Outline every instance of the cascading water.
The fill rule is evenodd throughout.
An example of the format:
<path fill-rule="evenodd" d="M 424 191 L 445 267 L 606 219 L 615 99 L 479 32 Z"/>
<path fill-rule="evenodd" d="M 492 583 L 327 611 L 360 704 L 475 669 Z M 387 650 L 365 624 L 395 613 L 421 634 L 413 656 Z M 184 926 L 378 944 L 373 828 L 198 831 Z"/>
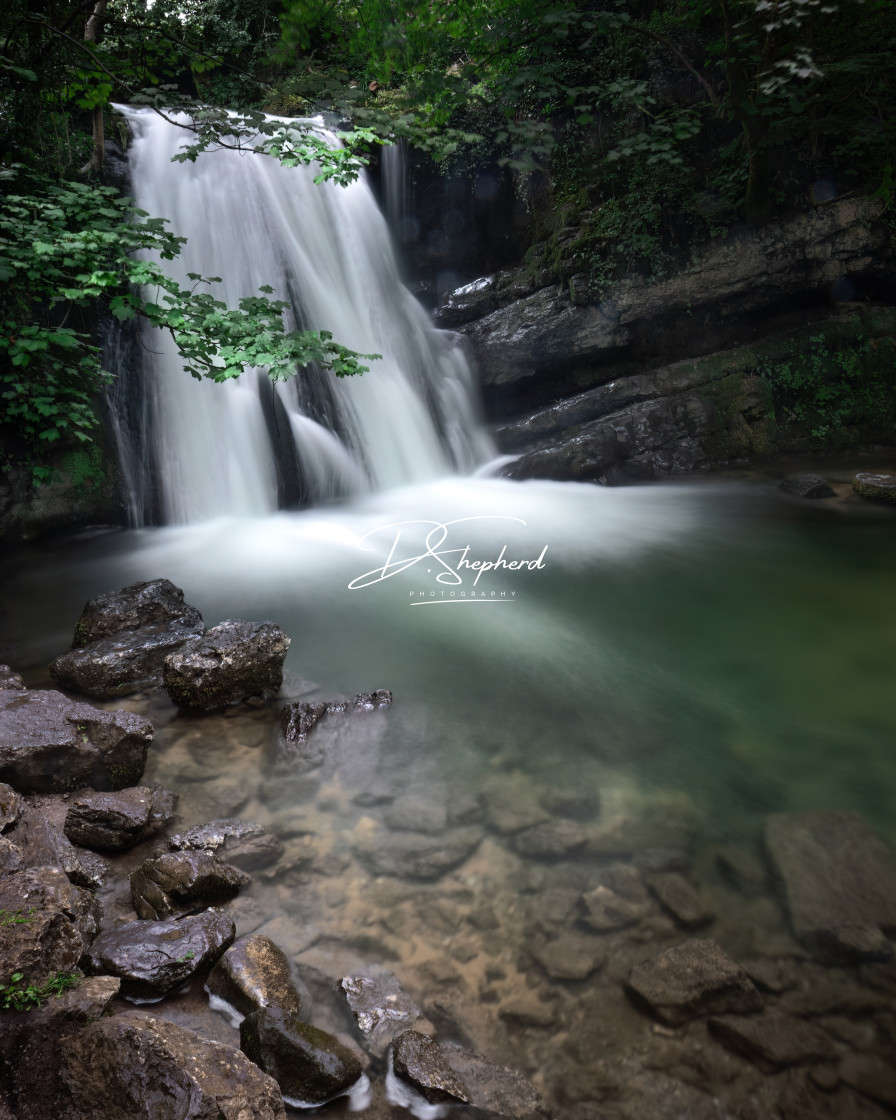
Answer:
<path fill-rule="evenodd" d="M 117 432 L 133 521 L 140 525 L 151 508 L 166 524 L 192 523 L 223 515 L 259 516 L 276 511 L 288 486 L 312 503 L 367 490 L 380 490 L 474 468 L 494 453 L 477 417 L 472 371 L 454 336 L 432 329 L 425 312 L 400 282 L 387 225 L 363 179 L 347 187 L 314 183 L 314 168 L 283 169 L 273 158 L 228 150 L 206 153 L 194 165 L 170 162 L 184 141 L 185 131 L 148 110 L 122 109 L 135 133 L 129 156 L 133 189 L 140 208 L 169 220 L 172 230 L 188 240 L 180 259 L 164 264 L 182 284 L 190 272 L 223 278 L 213 291 L 231 306 L 267 283 L 292 304 L 295 326 L 330 330 L 337 341 L 355 350 L 382 354 L 363 377 L 340 379 L 313 370 L 274 388 L 262 371 L 251 370 L 224 386 L 194 380 L 185 373 L 172 341 L 162 332 L 147 329 L 116 362 L 125 372 L 115 400 Z"/>

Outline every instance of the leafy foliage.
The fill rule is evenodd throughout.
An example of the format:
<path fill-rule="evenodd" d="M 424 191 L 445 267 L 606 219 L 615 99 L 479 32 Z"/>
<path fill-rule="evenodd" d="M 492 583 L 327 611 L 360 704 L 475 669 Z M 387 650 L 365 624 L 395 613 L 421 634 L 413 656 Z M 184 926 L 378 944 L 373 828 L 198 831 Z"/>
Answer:
<path fill-rule="evenodd" d="M 58 972 L 40 987 L 26 981 L 23 972 L 14 972 L 8 984 L 0 986 L 0 996 L 3 1010 L 27 1011 L 41 1006 L 51 998 L 57 997 L 79 985 L 82 977 L 77 974 Z"/>
<path fill-rule="evenodd" d="M 771 384 L 777 424 L 787 432 L 808 434 L 816 444 L 827 446 L 849 446 L 857 442 L 859 437 L 889 439 L 896 423 L 896 340 L 889 338 L 869 338 L 859 335 L 851 345 L 831 349 L 822 335 L 812 337 L 808 351 L 778 365 L 763 363 L 756 371 Z"/>

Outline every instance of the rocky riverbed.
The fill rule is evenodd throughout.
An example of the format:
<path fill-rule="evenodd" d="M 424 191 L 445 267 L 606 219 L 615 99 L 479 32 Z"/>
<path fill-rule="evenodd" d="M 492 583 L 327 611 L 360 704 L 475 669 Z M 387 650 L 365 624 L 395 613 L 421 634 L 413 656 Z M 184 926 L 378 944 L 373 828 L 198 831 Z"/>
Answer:
<path fill-rule="evenodd" d="M 455 1109 L 472 1117 L 595 1119 L 885 1117 L 896 1107 L 896 963 L 896 864 L 891 848 L 854 812 L 814 811 L 770 814 L 760 836 L 722 845 L 706 840 L 695 805 L 680 790 L 639 788 L 605 759 L 570 777 L 534 774 L 511 749 L 497 750 L 476 779 L 442 766 L 423 726 L 416 748 L 391 749 L 403 697 L 374 692 L 325 697 L 314 685 L 287 675 L 278 695 L 263 699 L 271 678 L 253 675 L 249 695 L 224 709 L 178 708 L 160 686 L 88 705 L 52 692 L 27 690 L 11 671 L 0 696 L 3 743 L 1 910 L 20 919 L 3 925 L 2 983 L 18 970 L 36 984 L 60 971 L 88 973 L 82 984 L 37 1010 L 3 1012 L 1 1072 L 9 1114 L 24 1117 L 272 1117 L 334 1097 L 327 1115 L 433 1116 Z M 107 759 L 133 739 L 127 770 L 114 772 Z M 69 775 L 60 789 L 34 778 L 51 772 Z M 133 752 L 145 753 L 146 771 L 136 772 Z M 72 742 L 59 743 L 59 726 L 73 730 Z"/>

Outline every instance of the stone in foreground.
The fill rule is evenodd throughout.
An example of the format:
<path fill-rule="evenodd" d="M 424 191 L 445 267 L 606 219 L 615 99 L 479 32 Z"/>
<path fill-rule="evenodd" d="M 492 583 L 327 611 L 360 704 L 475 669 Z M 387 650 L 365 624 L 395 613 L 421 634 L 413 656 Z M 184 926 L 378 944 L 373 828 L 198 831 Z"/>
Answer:
<path fill-rule="evenodd" d="M 875 834 L 857 813 L 821 810 L 771 816 L 766 823 L 765 843 L 786 904 L 794 934 L 812 951 L 824 959 L 832 954 L 846 960 L 869 959 L 861 955 L 861 938 L 855 943 L 857 955 L 849 956 L 849 936 L 840 937 L 835 931 L 844 927 L 873 926 L 887 933 L 896 933 L 896 857 L 886 843 Z"/>
<path fill-rule="evenodd" d="M 637 869 L 627 864 L 615 863 L 601 870 L 599 886 L 581 896 L 585 909 L 584 920 L 587 925 L 599 932 L 615 930 L 637 923 L 645 917 L 650 909 L 649 896 L 641 876 Z"/>
<path fill-rule="evenodd" d="M 19 848 L 25 865 L 33 867 L 59 867 L 75 885 L 91 889 L 101 886 L 109 869 L 104 860 L 90 852 L 76 849 L 61 830 L 32 805 L 26 809 L 21 819 L 9 835 L 9 839 Z"/>
<path fill-rule="evenodd" d="M 727 956 L 715 940 L 707 938 L 689 940 L 634 968 L 624 988 L 637 1005 L 645 1007 L 660 1021 L 671 1026 L 677 1026 L 696 1018 L 728 1013 L 745 1014 L 762 1010 L 762 998 L 744 970 Z"/>
<path fill-rule="evenodd" d="M 148 838 L 174 818 L 178 796 L 160 786 L 150 787 L 137 786 L 115 792 L 87 792 L 72 800 L 64 825 L 65 834 L 72 843 L 104 851 L 123 851 L 135 846 Z"/>
<path fill-rule="evenodd" d="M 72 884 L 61 869 L 53 867 L 26 868 L 0 879 L 0 908 L 10 920 L 4 923 L 0 940 L 0 983 L 7 984 L 13 972 L 21 972 L 29 982 L 40 986 L 59 972 L 73 972 L 96 935 L 101 913 L 99 904 L 88 890 Z"/>
<path fill-rule="evenodd" d="M 140 917 L 147 920 L 157 920 L 192 913 L 210 904 L 230 899 L 251 880 L 244 873 L 222 862 L 209 851 L 168 852 L 146 861 L 129 876 L 134 907 Z"/>
<path fill-rule="evenodd" d="M 140 1011 L 129 1011 L 113 1017 L 100 1019 L 61 1045 L 62 1076 L 79 1120 L 275 1120 L 283 1120 L 285 1112 L 276 1083 L 234 1048 L 212 1042 L 181 1026 Z"/>
<path fill-rule="evenodd" d="M 148 746 L 153 737 L 153 726 L 147 719 L 126 711 L 102 711 L 87 704 L 72 701 L 57 691 L 1 690 L 0 695 L 0 779 L 20 792 L 64 792 L 90 786 L 100 789 L 118 789 L 138 783 L 144 771 Z"/>
<path fill-rule="evenodd" d="M 165 578 L 142 582 L 100 596 L 87 602 L 75 627 L 72 648 L 80 648 L 94 642 L 127 632 L 140 630 L 146 627 L 177 625 L 195 633 L 202 633 L 203 621 L 200 611 L 184 602 L 184 592 Z"/>
<path fill-rule="evenodd" d="M 779 484 L 780 488 L 793 496 L 809 499 L 823 499 L 835 496 L 835 491 L 825 479 L 816 474 L 809 473 L 784 479 Z"/>
<path fill-rule="evenodd" d="M 126 998 L 150 1002 L 160 1000 L 186 983 L 197 971 L 215 962 L 234 940 L 235 928 L 232 918 L 220 911 L 208 910 L 202 914 L 177 920 L 153 922 L 136 920 L 101 935 L 91 946 L 86 958 L 88 970 L 97 974 L 106 974 L 121 977 L 123 994 Z"/>
<path fill-rule="evenodd" d="M 378 969 L 367 975 L 359 975 L 342 978 L 339 987 L 355 1019 L 360 1033 L 368 1050 L 376 1056 L 384 1055 L 392 1039 L 406 1030 L 426 1022 L 420 1009 L 401 987 L 400 983 L 394 974 L 384 969 Z"/>
<path fill-rule="evenodd" d="M 240 1026 L 240 1045 L 244 1054 L 259 1067 L 275 1079 L 287 1103 L 298 1107 L 314 1107 L 346 1094 L 361 1078 L 363 1071 L 359 1058 L 335 1037 L 300 1020 L 297 1015 L 279 1008 L 268 1007 L 253 1012 L 244 1019 Z"/>
<path fill-rule="evenodd" d="M 859 473 L 854 477 L 852 485 L 854 491 L 864 498 L 891 504 L 896 504 L 896 475 L 880 473 Z"/>
<path fill-rule="evenodd" d="M 392 1067 L 396 1076 L 407 1083 L 431 1104 L 448 1103 L 470 1103 L 471 1098 L 466 1087 L 447 1062 L 440 1045 L 428 1036 L 409 1029 L 396 1037 L 391 1044 L 391 1055 Z"/>
<path fill-rule="evenodd" d="M 246 871 L 253 871 L 276 862 L 283 855 L 283 846 L 280 840 L 268 830 L 253 822 L 234 818 L 210 821 L 171 837 L 169 841 L 171 851 L 204 849 L 213 852 L 234 866 Z"/>
<path fill-rule="evenodd" d="M 300 996 L 294 983 L 288 960 L 276 943 L 268 937 L 260 934 L 253 934 L 237 940 L 224 954 L 209 974 L 205 987 L 207 992 L 230 1005 L 239 1015 L 244 1017 L 262 1008 L 275 1007 L 295 1015 L 300 1015 Z"/>
<path fill-rule="evenodd" d="M 166 658 L 164 664 L 164 684 L 169 696 L 179 707 L 204 710 L 235 704 L 255 696 L 270 698 L 278 692 L 282 684 L 284 662 L 291 640 L 272 622 L 255 623 L 242 620 L 226 620 L 201 636 L 189 640 L 179 650 Z"/>
<path fill-rule="evenodd" d="M 838 1054 L 831 1038 L 820 1026 L 768 1009 L 763 1014 L 754 1016 L 729 1015 L 710 1019 L 708 1025 L 710 1032 L 727 1048 L 751 1061 L 765 1072 L 771 1073 L 790 1066 L 837 1060 Z"/>

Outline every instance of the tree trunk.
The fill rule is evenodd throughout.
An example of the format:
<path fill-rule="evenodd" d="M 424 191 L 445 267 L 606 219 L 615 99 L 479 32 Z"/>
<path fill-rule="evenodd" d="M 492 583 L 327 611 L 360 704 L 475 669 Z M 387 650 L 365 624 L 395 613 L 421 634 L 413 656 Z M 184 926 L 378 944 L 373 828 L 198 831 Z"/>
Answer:
<path fill-rule="evenodd" d="M 104 106 L 100 105 L 93 109 L 92 120 L 93 145 L 91 158 L 82 170 L 84 174 L 100 176 L 103 170 L 105 154 L 104 117 Z M 83 41 L 97 44 L 101 34 L 103 20 L 108 0 L 97 0 L 93 11 L 86 24 Z"/>

